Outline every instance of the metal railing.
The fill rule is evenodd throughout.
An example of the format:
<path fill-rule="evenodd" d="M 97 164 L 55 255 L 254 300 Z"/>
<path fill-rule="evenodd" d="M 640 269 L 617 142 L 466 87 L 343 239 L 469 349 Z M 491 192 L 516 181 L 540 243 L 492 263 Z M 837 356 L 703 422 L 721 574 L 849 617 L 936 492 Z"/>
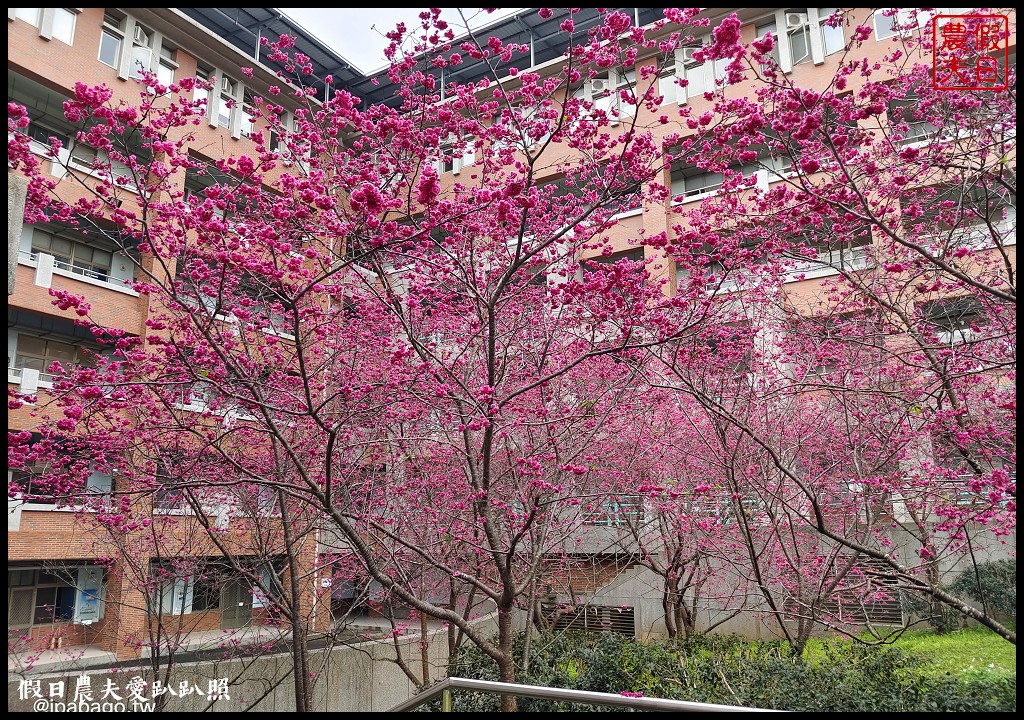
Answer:
<path fill-rule="evenodd" d="M 448 677 L 412 698 L 391 708 L 388 712 L 407 712 L 429 702 L 438 696 L 442 696 L 442 711 L 452 712 L 451 690 L 467 690 L 486 693 L 566 701 L 584 704 L 623 707 L 641 711 L 694 712 L 778 712 L 774 710 L 656 698 L 636 697 L 609 693 L 537 686 L 452 677 Z"/>

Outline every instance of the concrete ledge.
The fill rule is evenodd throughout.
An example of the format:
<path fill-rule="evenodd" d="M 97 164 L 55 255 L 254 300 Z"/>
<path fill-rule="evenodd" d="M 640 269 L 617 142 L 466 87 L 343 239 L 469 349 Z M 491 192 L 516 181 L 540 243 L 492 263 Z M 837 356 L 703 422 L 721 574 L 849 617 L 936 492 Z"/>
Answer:
<path fill-rule="evenodd" d="M 8 655 L 8 664 L 9 682 L 16 681 L 25 673 L 37 674 L 42 673 L 59 673 L 94 667 L 107 667 L 116 661 L 115 653 L 102 650 L 99 646 L 91 645 L 33 652 L 13 653 Z"/>

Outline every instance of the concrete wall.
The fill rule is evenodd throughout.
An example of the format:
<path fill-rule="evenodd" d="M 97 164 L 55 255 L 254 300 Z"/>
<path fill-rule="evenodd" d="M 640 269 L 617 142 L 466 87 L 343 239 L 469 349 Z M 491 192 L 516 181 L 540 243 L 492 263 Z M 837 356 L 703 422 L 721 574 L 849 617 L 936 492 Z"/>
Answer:
<path fill-rule="evenodd" d="M 583 601 L 598 605 L 634 607 L 637 638 L 667 637 L 662 604 L 662 580 L 658 575 L 643 567 L 635 566 L 620 573 L 616 578 Z M 735 633 L 754 640 L 780 639 L 783 634 L 770 614 L 764 599 L 742 574 L 725 566 L 718 588 L 729 594 L 729 607 L 743 606 L 743 610 L 714 628 L 715 633 Z M 975 561 L 981 562 L 1015 557 L 1016 534 L 998 538 L 982 527 L 973 527 L 971 535 Z M 890 530 L 889 537 L 902 562 L 909 567 L 920 562 L 917 553 L 920 546 L 911 533 L 900 530 Z M 710 596 L 715 590 L 707 587 L 696 627 L 700 633 L 733 613 L 720 610 L 725 605 Z M 940 567 L 943 583 L 952 582 L 962 570 L 970 567 L 970 557 L 951 553 L 943 558 Z M 739 596 L 744 590 L 747 594 L 745 606 Z"/>
<path fill-rule="evenodd" d="M 384 711 L 415 695 L 415 686 L 393 661 L 397 655 L 392 640 L 375 640 L 312 652 L 311 665 L 318 676 L 314 693 L 314 709 L 318 711 L 365 712 Z M 215 711 L 289 712 L 295 709 L 294 692 L 291 676 L 292 661 L 289 655 L 280 654 L 254 658 L 182 664 L 175 668 L 171 687 L 178 691 L 182 682 L 188 683 L 188 695 L 171 698 L 166 710 L 172 712 L 203 711 L 210 705 L 206 698 L 211 682 L 227 677 L 230 699 L 217 699 L 210 708 Z M 127 711 L 133 710 L 125 691 L 132 677 L 149 674 L 137 668 L 87 670 L 94 700 L 100 702 L 108 679 L 125 701 Z M 448 641 L 446 629 L 428 632 L 428 658 L 431 682 L 447 675 Z M 31 681 L 39 681 L 44 700 L 50 693 L 51 683 L 63 683 L 63 701 L 73 701 L 80 671 L 67 671 L 62 673 L 29 675 Z M 9 674 L 8 693 L 8 710 L 13 712 L 39 710 L 39 698 L 22 698 L 21 678 Z M 416 674 L 421 671 L 420 635 L 416 634 L 400 641 L 403 654 Z M 476 624 L 487 637 L 497 633 L 496 616 L 487 616 Z"/>
<path fill-rule="evenodd" d="M 636 566 L 621 573 L 615 580 L 594 594 L 590 602 L 600 605 L 633 607 L 635 612 L 636 636 L 643 639 L 667 636 L 662 604 L 661 577 L 646 568 Z M 760 595 L 752 594 L 747 597 L 747 606 L 742 612 L 715 627 L 715 632 L 740 634 L 751 639 L 773 639 L 779 636 L 778 629 L 765 624 L 760 618 L 763 614 L 763 600 Z M 703 631 L 715 623 L 723 620 L 728 614 L 719 609 L 713 600 L 708 600 L 699 614 L 698 631 Z M 735 595 L 742 590 L 742 583 L 738 575 L 732 588 Z M 737 597 L 732 603 L 740 602 Z"/>
<path fill-rule="evenodd" d="M 14 291 L 18 257 L 23 224 L 28 182 L 25 178 L 9 173 L 8 178 L 8 294 L 12 295 Z"/>

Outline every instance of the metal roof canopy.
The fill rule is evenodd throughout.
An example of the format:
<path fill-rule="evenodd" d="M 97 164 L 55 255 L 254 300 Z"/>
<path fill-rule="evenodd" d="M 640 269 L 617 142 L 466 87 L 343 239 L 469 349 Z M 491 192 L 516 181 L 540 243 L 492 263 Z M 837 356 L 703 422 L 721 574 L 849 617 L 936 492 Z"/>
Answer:
<path fill-rule="evenodd" d="M 314 85 L 322 98 L 324 85 L 323 78 L 328 74 L 335 78 L 334 87 L 347 87 L 364 76 L 362 72 L 336 51 L 328 47 L 304 28 L 274 8 L 177 8 L 185 15 L 255 59 L 274 70 L 284 70 L 284 65 L 267 60 L 267 49 L 259 44 L 262 36 L 276 42 L 282 34 L 296 37 L 296 49 L 309 57 L 314 69 L 313 78 L 306 78 L 303 82 Z"/>
<path fill-rule="evenodd" d="M 399 105 L 399 100 L 394 95 L 394 85 L 387 76 L 386 68 L 365 73 L 276 8 L 177 8 L 184 14 L 260 62 L 276 70 L 283 70 L 283 65 L 266 60 L 266 51 L 260 45 L 260 37 L 268 37 L 273 41 L 283 34 L 296 37 L 296 50 L 310 57 L 314 72 L 305 82 L 317 88 L 319 97 L 323 97 L 324 76 L 333 75 L 335 88 L 347 90 L 367 104 Z M 515 56 L 511 62 L 497 64 L 493 69 L 499 77 L 507 76 L 513 66 L 522 71 L 564 55 L 568 44 L 566 35 L 558 28 L 566 16 L 563 11 L 546 20 L 540 17 L 536 8 L 530 8 L 475 29 L 471 34 L 477 37 L 497 37 L 504 43 L 518 43 L 530 46 L 530 53 Z M 491 77 L 491 70 L 485 62 L 469 59 L 455 69 L 445 69 L 444 82 L 468 83 Z M 644 26 L 663 18 L 663 8 L 617 8 L 632 18 L 637 25 Z M 599 22 L 600 16 L 595 9 L 584 8 L 572 16 L 575 27 L 574 36 L 578 38 Z M 451 44 L 453 53 L 468 38 L 468 34 L 457 37 Z M 440 80 L 440 70 L 434 73 Z M 372 84 L 375 77 L 379 84 Z"/>

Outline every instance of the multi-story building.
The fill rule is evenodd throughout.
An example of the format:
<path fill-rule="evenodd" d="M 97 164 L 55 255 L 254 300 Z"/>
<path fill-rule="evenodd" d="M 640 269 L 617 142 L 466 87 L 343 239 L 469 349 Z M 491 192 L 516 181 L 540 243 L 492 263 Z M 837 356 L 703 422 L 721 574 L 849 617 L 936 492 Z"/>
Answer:
<path fill-rule="evenodd" d="M 370 78 L 281 13 L 272 9 L 152 8 L 9 8 L 9 99 L 28 108 L 27 133 L 65 198 L 74 198 L 91 179 L 93 161 L 104 152 L 77 140 L 61 109 L 77 82 L 110 87 L 115 97 L 135 101 L 143 87 L 134 81 L 146 69 L 166 83 L 188 77 L 217 80 L 215 89 L 195 92 L 208 100 L 205 123 L 198 127 L 194 151 L 210 162 L 253 151 L 252 99 L 279 83 L 278 65 L 268 60 L 261 39 L 291 34 L 314 68 L 311 84 L 326 96 L 324 76 L 368 103 L 392 103 L 392 84 Z M 34 494 L 28 503 L 18 496 L 9 499 L 9 629 L 16 632 L 25 652 L 58 645 L 92 647 L 117 659 L 136 657 L 145 645 L 154 612 L 188 619 L 188 634 L 244 627 L 260 620 L 261 594 L 253 591 L 251 578 L 224 576 L 215 593 L 169 571 L 170 580 L 156 594 L 141 587 L 148 578 L 186 558 L 156 552 L 129 560 L 101 545 L 79 513 Z M 17 174 L 9 174 L 9 386 L 45 399 L 52 383 L 46 369 L 54 362 L 81 364 L 99 349 L 88 332 L 74 323 L 74 311 L 55 308 L 48 290 L 66 290 L 86 296 L 96 323 L 142 336 L 153 310 L 150 299 L 125 285 L 150 258 L 120 241 L 115 232 L 85 234 L 57 223 L 22 223 L 26 188 Z M 859 22 L 873 22 L 878 41 L 892 37 L 892 19 L 869 9 L 852 10 L 854 22 L 837 27 L 824 23 L 832 9 L 739 8 L 744 42 L 771 32 L 779 38 L 776 51 L 779 68 L 801 86 L 824 86 L 834 77 L 843 47 Z M 642 231 L 649 236 L 671 231 L 681 212 L 719 193 L 725 176 L 678 161 L 666 168 L 662 183 L 671 190 L 668 203 L 623 209 L 600 261 L 645 260 L 654 279 L 667 277 L 667 294 L 687 278 L 654 248 L 629 243 Z M 531 47 L 529 54 L 503 67 L 554 75 L 562 66 L 565 42 L 558 31 L 560 16 L 544 19 L 534 9 L 495 22 L 479 31 Z M 725 61 L 697 61 L 684 52 L 657 81 L 665 108 L 687 105 L 698 115 L 711 107 L 703 94 L 723 77 Z M 787 287 L 793 298 L 813 298 L 837 264 L 856 267 L 865 262 L 870 236 L 841 250 L 824 246 L 820 257 L 796 269 Z M 638 82 L 637 70 L 613 67 L 580 83 L 572 90 L 608 112 L 646 112 L 621 105 L 617 91 Z M 466 178 L 482 150 L 468 147 L 438 163 L 443 182 Z M 758 188 L 784 181 L 785 162 L 761 157 L 740 172 L 756 176 Z M 656 602 L 641 605 L 618 590 L 606 594 L 645 617 L 636 617 L 634 630 L 658 628 Z M 89 492 L 102 496 L 117 491 L 117 479 L 97 470 L 89 479 Z M 448 78 L 468 83 L 487 76 L 483 64 L 467 62 Z M 610 552 L 596 560 L 602 584 L 615 575 L 622 553 Z M 30 406 L 9 415 L 10 431 L 34 430 Z M 178 496 L 156 494 L 152 500 L 156 512 L 183 512 Z M 641 27 L 661 18 L 661 8 L 624 9 Z M 741 291 L 743 282 L 722 266 L 716 292 Z M 186 174 L 180 192 L 197 193 L 209 181 Z M 53 136 L 62 142 L 61 163 L 51 162 L 46 153 Z M 864 51 L 869 62 L 882 58 L 888 46 L 879 41 Z M 575 17 L 578 30 L 596 22 L 597 14 L 587 9 Z M 217 553 L 209 547 L 191 551 L 216 566 Z M 328 602 L 321 590 L 309 587 L 309 604 Z M 616 513 L 594 513 L 593 524 L 609 524 Z M 713 25 L 726 11 L 705 9 Z M 345 603 L 351 588 L 334 592 L 334 600 Z M 963 332 L 963 322 L 950 320 L 949 333 Z M 653 54 L 637 58 L 637 67 L 656 61 Z M 182 407 L 199 406 L 202 401 L 185 397 Z M 270 565 L 253 572 L 270 573 L 281 570 Z M 621 504 L 639 512 L 632 499 Z M 1012 207 L 1006 219 L 1015 229 Z M 1015 37 L 1009 43 L 1015 58 Z"/>
<path fill-rule="evenodd" d="M 252 59 L 257 43 L 245 49 L 227 40 L 244 28 L 218 28 L 203 10 L 86 8 L 12 8 L 9 12 L 8 99 L 28 108 L 29 124 L 22 130 L 32 138 L 32 147 L 53 178 L 61 180 L 57 191 L 65 200 L 82 193 L 75 183 L 91 183 L 93 159 L 105 153 L 77 140 L 61 108 L 79 82 L 110 87 L 116 98 L 137 102 L 144 87 L 135 81 L 143 70 L 153 71 L 163 84 L 189 77 L 218 79 L 215 90 L 196 90 L 196 98 L 208 98 L 206 121 L 197 128 L 201 158 L 210 162 L 253 149 L 250 97 L 277 82 L 275 70 Z M 217 550 L 209 547 L 206 566 L 223 581 L 211 592 L 171 567 L 205 552 L 194 547 L 182 556 L 180 540 L 137 545 L 127 540 L 119 556 L 88 523 L 76 520 L 76 508 L 61 506 L 44 491 L 25 501 L 18 492 L 9 499 L 9 649 L 25 664 L 41 650 L 58 647 L 92 648 L 97 657 L 136 658 L 154 630 L 148 616 L 160 614 L 185 620 L 185 633 L 198 637 L 259 622 L 264 601 L 251 585 L 216 566 Z M 87 330 L 74 324 L 72 314 L 52 306 L 49 290 L 67 290 L 87 297 L 98 324 L 141 335 L 153 310 L 150 300 L 125 284 L 138 279 L 137 268 L 150 260 L 120 243 L 111 230 L 88 233 L 57 223 L 23 223 L 26 183 L 16 174 L 9 174 L 9 325 L 8 386 L 48 399 L 53 380 L 46 370 L 55 361 L 72 364 L 89 363 L 90 354 L 100 350 Z M 341 66 L 345 60 L 312 41 L 304 30 L 274 12 L 255 9 L 264 30 L 301 36 L 300 46 Z M 153 512 L 170 516 L 184 513 L 181 494 L 159 492 L 152 497 Z M 116 478 L 96 470 L 88 480 L 88 491 L 101 497 L 116 492 Z M 34 430 L 31 406 L 10 413 L 9 431 Z M 178 190 L 188 195 L 202 189 L 205 180 L 191 173 Z M 143 588 L 163 568 L 168 579 L 155 594 Z M 32 492 L 28 472 L 8 473 L 22 491 Z M 60 163 L 46 157 L 53 136 L 61 142 Z M 196 397 L 182 398 L 182 406 L 198 409 Z M 189 532 L 179 525 L 170 536 Z M 248 78 L 240 70 L 255 68 Z"/>

